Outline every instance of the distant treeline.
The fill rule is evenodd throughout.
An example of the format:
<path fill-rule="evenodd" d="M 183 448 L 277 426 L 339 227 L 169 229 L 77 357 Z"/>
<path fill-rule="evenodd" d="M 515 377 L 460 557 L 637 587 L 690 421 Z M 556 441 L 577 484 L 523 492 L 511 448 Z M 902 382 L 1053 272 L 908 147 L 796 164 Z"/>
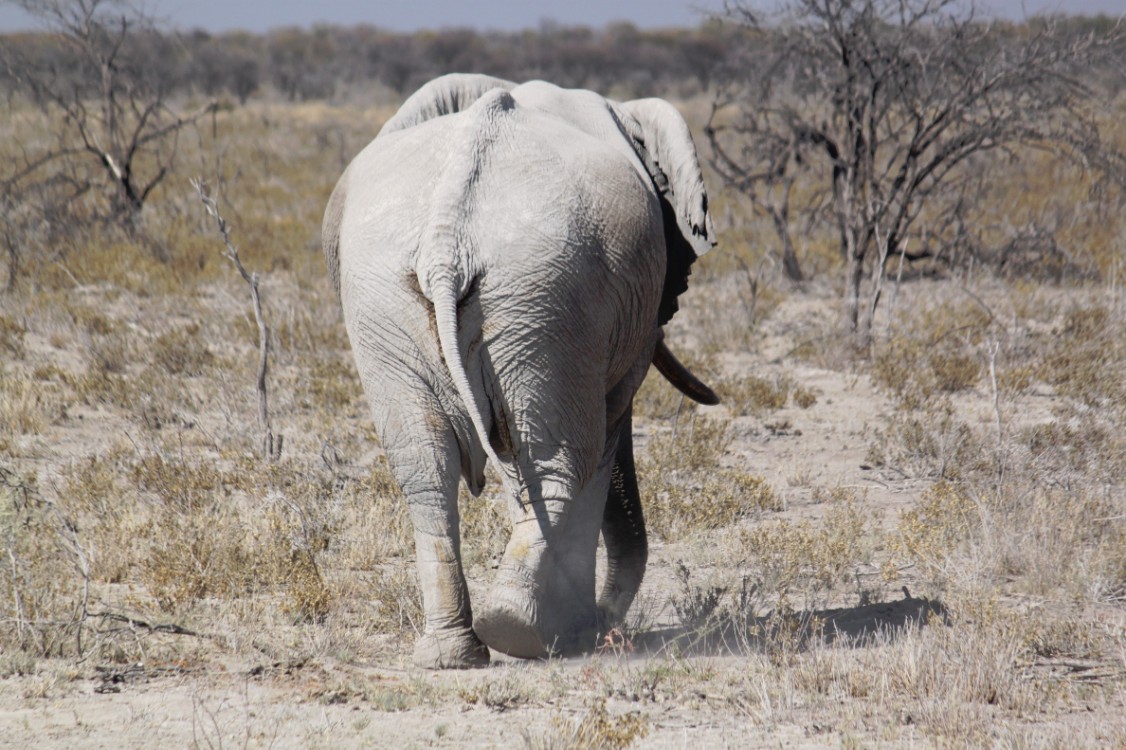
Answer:
<path fill-rule="evenodd" d="M 600 29 L 544 23 L 538 29 L 519 32 L 479 32 L 467 29 L 395 33 L 372 26 L 283 28 L 265 34 L 137 31 L 129 36 L 130 49 L 123 51 L 121 62 L 163 93 L 199 93 L 211 96 L 226 94 L 241 100 L 270 89 L 288 100 L 329 99 L 351 85 L 378 82 L 403 96 L 430 79 L 447 72 L 481 72 L 518 81 L 540 78 L 569 87 L 582 87 L 605 91 L 614 86 L 639 96 L 675 88 L 694 90 L 708 87 L 712 73 L 722 62 L 732 30 L 713 22 L 696 29 L 642 30 L 623 22 Z M 3 58 L 22 61 L 23 65 L 0 65 L 0 89 L 10 94 L 22 90 L 16 68 L 47 70 L 95 85 L 99 72 L 75 70 L 75 52 L 59 38 L 46 32 L 0 36 Z"/>
<path fill-rule="evenodd" d="M 351 87 L 378 83 L 403 96 L 433 77 L 449 72 L 480 72 L 519 81 L 541 78 L 568 87 L 582 87 L 622 96 L 687 95 L 706 89 L 732 65 L 746 65 L 748 48 L 769 46 L 771 32 L 709 21 L 694 29 L 641 30 L 626 22 L 598 29 L 545 22 L 538 29 L 515 32 L 482 32 L 466 29 L 396 33 L 368 25 L 283 28 L 263 34 L 240 32 L 213 34 L 204 31 L 172 32 L 135 28 L 116 62 L 130 74 L 118 77 L 160 92 L 162 96 L 177 94 L 227 95 L 244 102 L 253 95 L 268 93 L 289 100 L 327 99 L 344 94 Z M 0 34 L 0 91 L 9 97 L 18 92 L 36 98 L 36 89 L 21 80 L 20 71 L 71 79 L 76 87 L 88 87 L 95 96 L 101 81 L 99 70 L 81 70 L 78 53 L 59 36 L 45 33 Z M 1075 35 L 1108 31 L 1114 22 L 1104 17 L 1074 18 L 1065 22 Z M 1022 26 L 1006 25 L 1010 34 L 1020 38 Z"/>

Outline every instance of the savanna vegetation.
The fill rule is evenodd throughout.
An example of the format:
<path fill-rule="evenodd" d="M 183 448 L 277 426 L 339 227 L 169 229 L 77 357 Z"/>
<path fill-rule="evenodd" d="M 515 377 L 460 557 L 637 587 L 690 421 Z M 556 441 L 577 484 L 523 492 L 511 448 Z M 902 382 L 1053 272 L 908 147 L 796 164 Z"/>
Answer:
<path fill-rule="evenodd" d="M 890 244 L 881 224 L 861 262 L 862 346 L 849 328 L 848 269 L 823 153 L 796 139 L 778 151 L 708 149 L 707 125 L 751 123 L 716 111 L 748 102 L 731 97 L 787 40 L 780 20 L 739 17 L 683 31 L 545 27 L 514 35 L 450 31 L 395 36 L 376 28 L 285 30 L 262 35 L 171 34 L 119 4 L 84 1 L 61 8 L 91 14 L 82 31 L 4 37 L 0 172 L 6 291 L 0 293 L 0 740 L 45 748 L 113 737 L 120 746 L 379 746 L 384 744 L 551 748 L 651 746 L 1111 747 L 1126 746 L 1126 219 L 1114 156 L 1126 149 L 1120 35 L 1106 19 L 1043 19 L 1013 26 L 974 20 L 960 29 L 991 50 L 1093 44 L 1100 54 L 1065 71 L 1070 105 L 1097 149 L 1064 153 L 1030 137 L 975 152 Z M 640 476 L 653 543 L 647 580 L 628 620 L 581 660 L 501 664 L 469 674 L 430 675 L 406 667 L 420 613 L 409 522 L 374 437 L 318 242 L 322 210 L 338 174 L 419 82 L 456 68 L 676 100 L 699 138 L 722 245 L 702 260 L 667 336 L 725 400 L 719 408 L 696 408 L 655 377 L 644 384 L 635 406 Z M 462 497 L 467 570 L 474 591 L 485 589 L 508 532 L 491 487 L 481 498 Z M 814 122 L 840 102 L 793 74 L 772 80 L 790 115 Z M 113 39 L 122 40 L 105 69 L 73 63 L 87 48 L 103 58 Z M 126 162 L 144 200 L 133 205 L 120 178 Z M 260 290 L 262 326 L 235 257 Z M 840 2 L 816 6 L 889 8 L 900 3 Z M 774 172 L 754 170 L 762 153 L 774 154 Z M 894 175 L 902 156 L 870 162 Z M 757 179 L 738 185 L 733 163 Z"/>

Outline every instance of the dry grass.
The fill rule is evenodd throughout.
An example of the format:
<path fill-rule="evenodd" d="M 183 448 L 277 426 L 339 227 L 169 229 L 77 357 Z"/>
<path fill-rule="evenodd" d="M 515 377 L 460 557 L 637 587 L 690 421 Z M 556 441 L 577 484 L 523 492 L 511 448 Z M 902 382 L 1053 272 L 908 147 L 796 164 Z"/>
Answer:
<path fill-rule="evenodd" d="M 23 358 L 25 353 L 24 342 L 24 337 L 26 333 L 26 326 L 16 319 L 0 314 L 0 350 L 5 356 L 17 360 Z"/>
<path fill-rule="evenodd" d="M 828 595 L 853 582 L 857 568 L 871 561 L 871 552 L 866 520 L 853 493 L 849 491 L 839 491 L 831 501 L 821 523 L 778 521 L 740 530 L 738 547 L 741 558 L 739 567 L 765 595 L 775 599 L 777 607 L 785 609 L 797 606 L 808 609 L 828 601 Z"/>
<path fill-rule="evenodd" d="M 644 718 L 635 712 L 614 716 L 607 712 L 605 699 L 593 701 L 583 715 L 576 720 L 560 715 L 553 718 L 549 729 L 539 734 L 527 731 L 523 734 L 524 746 L 528 750 L 621 750 L 644 738 L 648 732 L 648 725 Z"/>
<path fill-rule="evenodd" d="M 698 416 L 666 433 L 651 437 L 645 454 L 638 461 L 639 486 L 647 498 L 645 512 L 648 530 L 663 540 L 674 541 L 693 535 L 730 527 L 742 519 L 781 509 L 781 500 L 763 477 L 720 466 L 719 459 L 732 438 L 730 422 Z"/>
<path fill-rule="evenodd" d="M 940 480 L 957 478 L 966 471 L 980 471 L 987 468 L 989 457 L 983 452 L 984 444 L 982 437 L 955 415 L 949 402 L 939 402 L 922 411 L 910 411 L 893 416 L 875 438 L 868 451 L 867 460 L 875 466 L 890 467 L 908 476 L 928 477 Z"/>
<path fill-rule="evenodd" d="M 343 163 L 317 146 L 329 132 L 351 153 L 376 130 L 378 117 L 331 106 L 262 104 L 219 116 L 215 142 L 187 143 L 180 164 L 220 184 L 246 265 L 261 274 L 273 342 L 271 413 L 287 444 L 280 462 L 260 461 L 253 382 L 256 353 L 252 316 L 184 179 L 162 184 L 137 240 L 91 223 L 75 223 L 65 248 L 33 244 L 20 288 L 0 299 L 0 671 L 0 700 L 22 706 L 84 693 L 95 665 L 181 665 L 200 686 L 233 663 L 262 666 L 291 702 L 343 713 L 342 727 L 369 718 L 374 729 L 418 721 L 434 743 L 458 741 L 457 722 L 502 722 L 529 747 L 621 747 L 650 742 L 767 746 L 789 740 L 847 746 L 1021 747 L 1112 746 L 1125 743 L 1126 645 L 1121 604 L 1126 600 L 1126 392 L 1126 308 L 1117 287 L 969 279 L 905 283 L 897 289 L 894 325 L 878 318 L 870 362 L 857 359 L 831 325 L 837 304 L 828 283 L 790 293 L 759 250 L 770 231 L 734 200 L 717 196 L 715 209 L 731 229 L 722 248 L 704 258 L 668 338 L 680 356 L 725 396 L 724 410 L 699 409 L 657 377 L 647 379 L 635 402 L 639 478 L 653 540 L 650 573 L 624 637 L 581 662 L 501 666 L 473 675 L 427 677 L 401 669 L 422 619 L 410 523 L 372 430 L 317 244 L 320 210 Z M 460 497 L 466 570 L 475 590 L 485 588 L 509 532 L 505 513 L 492 496 Z M 907 611 L 898 593 L 905 585 L 935 606 L 930 623 L 882 618 L 875 608 Z M 736 372 L 729 353 L 755 358 L 765 331 L 777 338 L 781 362 Z M 818 275 L 840 271 L 831 246 L 814 237 L 803 249 Z M 831 396 L 802 383 L 803 361 L 842 383 Z M 838 403 L 869 377 L 889 400 Z M 1099 268 L 1123 267 L 1110 240 L 1089 252 Z M 1091 220 L 1076 214 L 1076 243 Z"/>
<path fill-rule="evenodd" d="M 1055 387 L 1058 393 L 1094 409 L 1120 408 L 1126 400 L 1126 386 L 1120 370 L 1122 362 L 1126 360 L 1126 334 L 1121 319 L 1115 320 L 1111 310 L 1104 305 L 1070 308 L 1051 332 L 1051 338 L 1037 374 L 1046 382 Z"/>
<path fill-rule="evenodd" d="M 989 312 L 976 305 L 959 300 L 936 307 L 911 320 L 908 326 L 898 328 L 885 344 L 877 347 L 872 358 L 872 375 L 875 381 L 891 391 L 905 409 L 918 409 L 945 395 L 971 388 L 979 382 L 983 369 L 980 346 L 992 323 Z"/>
<path fill-rule="evenodd" d="M 40 435 L 61 415 L 61 405 L 51 385 L 37 380 L 27 379 L 19 372 L 0 369 L 0 433 L 6 436 L 27 435 Z"/>

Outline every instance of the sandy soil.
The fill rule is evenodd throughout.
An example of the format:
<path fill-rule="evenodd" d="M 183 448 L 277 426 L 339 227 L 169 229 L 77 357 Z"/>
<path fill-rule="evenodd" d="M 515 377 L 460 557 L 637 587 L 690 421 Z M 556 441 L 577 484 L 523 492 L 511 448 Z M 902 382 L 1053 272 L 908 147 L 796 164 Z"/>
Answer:
<path fill-rule="evenodd" d="M 700 643 L 679 628 L 668 604 L 675 561 L 701 556 L 699 542 L 685 545 L 654 544 L 642 601 L 657 602 L 654 626 L 634 643 L 632 654 L 615 647 L 589 657 L 528 664 L 499 658 L 492 668 L 470 672 L 431 673 L 413 669 L 401 655 L 381 660 L 339 660 L 325 654 L 291 661 L 238 656 L 193 636 L 158 636 L 190 657 L 132 665 L 40 661 L 32 674 L 0 678 L 0 747 L 60 750 L 67 748 L 292 748 L 537 747 L 544 733 L 575 724 L 602 701 L 611 717 L 640 712 L 648 728 L 636 748 L 714 748 L 917 747 L 933 743 L 904 715 L 869 715 L 863 703 L 827 711 L 817 701 L 796 692 L 785 706 L 731 696 L 754 693 L 756 680 L 772 680 L 768 655 L 742 653 L 735 644 Z M 893 407 L 866 376 L 817 368 L 790 358 L 796 322 L 833 313 L 823 301 L 795 293 L 765 322 L 762 341 L 755 352 L 722 355 L 723 371 L 785 374 L 817 394 L 816 403 L 805 409 L 791 405 L 762 417 L 735 418 L 734 439 L 722 463 L 762 473 L 785 501 L 777 519 L 820 519 L 826 504 L 815 498 L 816 487 L 854 488 L 868 513 L 882 526 L 890 526 L 931 482 L 867 464 L 866 454 L 873 435 L 885 422 Z M 943 605 L 915 598 L 906 572 L 907 590 L 884 590 L 876 603 L 841 602 L 815 613 L 826 622 L 828 637 L 880 632 L 892 640 L 905 629 L 943 627 Z M 1126 682 L 1113 663 L 1056 665 L 1063 673 L 1095 675 L 1118 683 L 1117 700 L 1081 702 L 1052 716 L 1051 735 L 1058 736 L 1072 722 L 1122 722 Z M 95 407 L 74 407 L 66 428 L 56 431 L 54 451 L 81 455 L 98 436 L 127 429 L 118 417 Z M 992 420 L 992 404 L 986 392 L 970 391 L 956 396 L 960 415 L 978 424 Z M 1043 400 L 1031 395 L 1019 418 L 1031 423 L 1051 417 Z M 31 355 L 51 347 L 29 336 Z M 1037 717 L 1028 717 L 1029 735 L 1035 737 Z M 389 653 L 404 654 L 403 644 L 389 644 Z M 717 564 L 713 550 L 704 567 Z"/>

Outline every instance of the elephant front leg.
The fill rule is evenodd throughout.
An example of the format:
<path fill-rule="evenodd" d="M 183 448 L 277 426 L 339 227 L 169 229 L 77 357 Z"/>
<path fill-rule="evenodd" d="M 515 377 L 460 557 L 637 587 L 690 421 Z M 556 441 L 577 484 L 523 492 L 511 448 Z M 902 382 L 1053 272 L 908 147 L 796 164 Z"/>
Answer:
<path fill-rule="evenodd" d="M 620 622 L 626 614 L 640 588 L 647 562 L 648 551 L 646 530 L 634 465 L 631 418 L 628 411 L 619 437 L 607 500 L 603 516 L 602 534 L 607 554 L 607 570 L 598 604 L 600 614 L 606 624 Z"/>

